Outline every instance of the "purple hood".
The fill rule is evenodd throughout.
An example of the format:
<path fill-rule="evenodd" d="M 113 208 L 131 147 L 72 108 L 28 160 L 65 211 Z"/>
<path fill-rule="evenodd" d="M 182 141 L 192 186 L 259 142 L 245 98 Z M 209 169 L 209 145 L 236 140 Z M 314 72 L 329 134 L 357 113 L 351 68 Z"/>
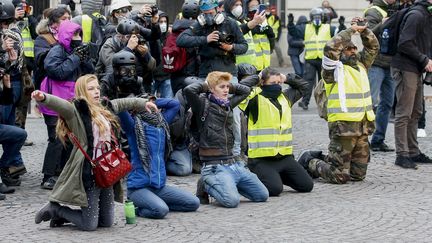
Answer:
<path fill-rule="evenodd" d="M 70 46 L 74 33 L 78 31 L 82 31 L 81 26 L 71 21 L 67 20 L 61 23 L 59 27 L 58 34 L 58 41 L 62 47 L 63 46 L 66 50 L 67 52 L 71 52 L 72 50 Z"/>

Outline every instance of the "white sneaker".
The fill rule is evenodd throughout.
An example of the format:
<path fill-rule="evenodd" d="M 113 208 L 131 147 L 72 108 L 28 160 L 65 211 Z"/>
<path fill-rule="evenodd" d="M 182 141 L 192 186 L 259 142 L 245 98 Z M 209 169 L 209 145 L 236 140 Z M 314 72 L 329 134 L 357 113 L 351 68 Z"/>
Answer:
<path fill-rule="evenodd" d="M 417 137 L 422 138 L 427 137 L 427 135 L 425 129 L 418 129 L 417 132 Z"/>

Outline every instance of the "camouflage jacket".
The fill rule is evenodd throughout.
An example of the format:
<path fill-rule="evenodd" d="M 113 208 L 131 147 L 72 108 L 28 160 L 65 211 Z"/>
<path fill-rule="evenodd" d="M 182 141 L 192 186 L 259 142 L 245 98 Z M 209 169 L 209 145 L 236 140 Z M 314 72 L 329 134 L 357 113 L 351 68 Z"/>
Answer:
<path fill-rule="evenodd" d="M 337 136 L 359 136 L 365 134 L 369 135 L 372 134 L 375 128 L 374 123 L 365 119 L 360 122 L 344 122 L 346 121 L 329 122 L 329 133 L 330 137 Z M 368 69 L 372 64 L 379 51 L 379 43 L 373 32 L 370 29 L 366 29 L 360 34 L 364 48 L 357 54 L 359 62 L 363 64 Z M 346 29 L 339 33 L 328 42 L 324 48 L 324 55 L 333 60 L 339 60 L 340 57 L 345 45 L 351 40 L 351 36 L 356 32 L 350 28 Z M 335 82 L 333 69 L 330 71 L 322 69 L 322 77 L 326 83 L 333 83 Z"/>

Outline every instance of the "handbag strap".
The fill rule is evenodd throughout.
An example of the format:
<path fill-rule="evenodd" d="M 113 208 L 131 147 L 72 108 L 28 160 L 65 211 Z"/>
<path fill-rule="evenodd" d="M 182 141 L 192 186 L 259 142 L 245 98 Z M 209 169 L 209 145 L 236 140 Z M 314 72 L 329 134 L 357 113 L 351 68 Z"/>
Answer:
<path fill-rule="evenodd" d="M 82 147 L 79 142 L 79 141 L 75 135 L 71 132 L 69 132 L 68 135 L 69 138 L 75 146 L 79 149 L 80 149 L 80 150 L 89 161 L 93 167 L 95 166 L 90 157 L 87 153 Z"/>

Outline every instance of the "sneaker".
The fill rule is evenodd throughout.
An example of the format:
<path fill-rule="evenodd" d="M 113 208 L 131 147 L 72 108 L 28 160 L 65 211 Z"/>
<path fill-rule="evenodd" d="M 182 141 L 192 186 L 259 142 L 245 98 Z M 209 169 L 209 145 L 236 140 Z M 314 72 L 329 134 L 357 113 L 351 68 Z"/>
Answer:
<path fill-rule="evenodd" d="M 397 165 L 403 168 L 414 169 L 418 169 L 418 165 L 414 162 L 410 159 L 412 158 L 401 156 L 397 156 L 395 163 L 395 165 Z"/>
<path fill-rule="evenodd" d="M 12 186 L 20 186 L 21 182 L 20 178 L 15 178 L 10 175 L 8 169 L 3 168 L 0 173 L 3 184 L 4 184 L 9 187 Z"/>
<path fill-rule="evenodd" d="M 417 137 L 419 138 L 423 138 L 427 137 L 427 135 L 425 129 L 418 129 L 417 132 Z"/>
<path fill-rule="evenodd" d="M 1 193 L 0 194 L 0 200 L 5 200 L 6 199 L 6 195 L 5 195 Z"/>
<path fill-rule="evenodd" d="M 304 169 L 308 170 L 309 164 L 310 161 L 315 158 L 322 159 L 323 155 L 322 156 L 322 151 L 316 151 L 306 150 L 301 152 L 297 160 L 299 164 L 301 164 L 302 165 Z"/>
<path fill-rule="evenodd" d="M 14 178 L 25 174 L 26 173 L 27 173 L 26 167 L 23 165 L 19 166 L 12 166 L 8 168 L 9 175 Z"/>
<path fill-rule="evenodd" d="M 0 194 L 7 194 L 14 193 L 15 191 L 15 189 L 13 188 L 11 188 L 2 183 L 0 183 Z"/>
<path fill-rule="evenodd" d="M 35 144 L 31 141 L 26 139 L 23 146 L 32 146 Z"/>
<path fill-rule="evenodd" d="M 390 152 L 395 151 L 395 149 L 390 147 L 386 144 L 383 141 L 382 143 L 376 144 L 372 143 L 371 146 L 371 150 L 373 151 L 386 152 Z"/>
<path fill-rule="evenodd" d="M 410 159 L 416 163 L 432 163 L 432 159 L 427 156 L 423 153 L 420 153 L 420 154 L 414 157 L 410 157 L 412 158 Z"/>
<path fill-rule="evenodd" d="M 49 178 L 44 182 L 42 182 L 41 187 L 42 189 L 53 190 L 54 187 L 56 183 L 57 179 L 58 178 L 53 176 Z"/>
<path fill-rule="evenodd" d="M 298 106 L 302 108 L 304 110 L 308 110 L 308 105 L 304 104 L 301 100 L 298 104 Z"/>

